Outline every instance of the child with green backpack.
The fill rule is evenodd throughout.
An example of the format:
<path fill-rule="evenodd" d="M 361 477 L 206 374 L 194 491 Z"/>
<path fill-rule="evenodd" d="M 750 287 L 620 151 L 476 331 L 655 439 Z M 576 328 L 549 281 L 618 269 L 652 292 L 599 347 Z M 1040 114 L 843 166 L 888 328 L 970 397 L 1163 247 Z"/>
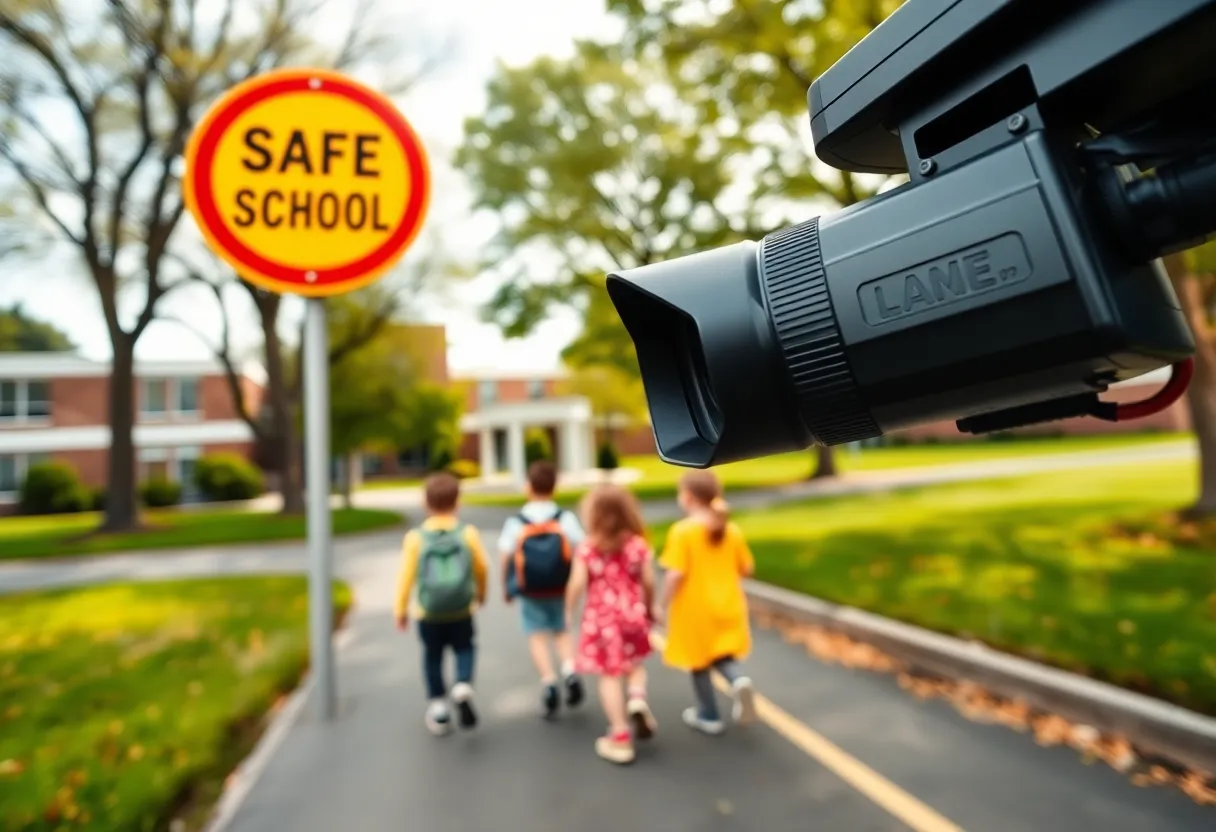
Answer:
<path fill-rule="evenodd" d="M 456 683 L 451 690 L 451 699 L 456 708 L 461 728 L 470 729 L 477 724 L 472 685 L 475 659 L 475 634 L 473 614 L 485 601 L 487 561 L 477 530 L 457 519 L 460 483 L 452 474 L 438 473 L 427 479 L 424 489 L 427 517 L 420 529 L 409 531 L 404 539 L 402 568 L 395 603 L 395 614 L 398 630 L 405 630 L 411 617 L 415 619 L 423 651 L 423 667 L 429 704 L 425 716 L 426 727 L 437 736 L 450 733 L 452 721 L 443 669 L 444 654 L 451 649 L 456 659 Z"/>

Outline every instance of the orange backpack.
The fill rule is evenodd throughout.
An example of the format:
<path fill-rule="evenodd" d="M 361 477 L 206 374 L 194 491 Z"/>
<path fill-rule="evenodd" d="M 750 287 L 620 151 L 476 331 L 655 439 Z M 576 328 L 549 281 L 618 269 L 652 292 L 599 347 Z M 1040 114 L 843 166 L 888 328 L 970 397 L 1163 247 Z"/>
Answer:
<path fill-rule="evenodd" d="M 528 597 L 553 597 L 563 595 L 571 573 L 572 548 L 561 526 L 560 520 L 564 510 L 560 509 L 552 518 L 533 523 L 521 514 L 520 519 L 524 526 L 519 536 L 515 553 L 507 577 L 508 591 L 512 596 L 521 595 Z"/>

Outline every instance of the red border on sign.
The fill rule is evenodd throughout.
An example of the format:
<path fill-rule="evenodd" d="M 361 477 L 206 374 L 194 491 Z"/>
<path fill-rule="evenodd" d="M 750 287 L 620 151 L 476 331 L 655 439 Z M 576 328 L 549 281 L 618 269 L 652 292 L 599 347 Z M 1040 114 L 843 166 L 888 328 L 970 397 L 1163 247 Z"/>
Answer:
<path fill-rule="evenodd" d="M 366 89 L 331 73 L 296 71 L 300 74 L 260 85 L 223 103 L 222 109 L 209 120 L 199 138 L 192 168 L 188 173 L 199 218 L 216 243 L 241 265 L 269 279 L 303 289 L 315 289 L 358 280 L 382 268 L 402 252 L 418 231 L 429 198 L 429 176 L 420 141 L 402 115 L 385 100 Z M 388 239 L 380 247 L 356 261 L 325 269 L 306 269 L 269 260 L 250 249 L 232 234 L 217 208 L 211 178 L 215 154 L 226 129 L 245 111 L 270 97 L 295 92 L 339 95 L 368 109 L 387 125 L 402 147 L 411 177 L 411 190 L 402 218 Z M 310 271 L 315 274 L 315 280 L 306 280 L 305 273 Z M 315 79 L 322 83 L 318 89 L 310 84 Z"/>

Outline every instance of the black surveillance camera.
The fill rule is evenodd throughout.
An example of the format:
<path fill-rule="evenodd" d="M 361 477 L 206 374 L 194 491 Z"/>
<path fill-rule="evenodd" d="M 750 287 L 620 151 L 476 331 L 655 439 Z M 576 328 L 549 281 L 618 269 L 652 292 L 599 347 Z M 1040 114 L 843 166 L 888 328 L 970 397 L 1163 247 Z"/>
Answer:
<path fill-rule="evenodd" d="M 1118 408 L 1098 398 L 1110 385 L 1172 364 L 1178 370 L 1165 398 L 1184 390 L 1194 341 L 1158 257 L 1203 241 L 1216 227 L 1216 117 L 1199 103 L 1216 80 L 1216 0 L 1100 0 L 1048 3 L 1038 0 L 910 0 L 813 83 L 808 95 L 817 157 L 840 170 L 909 175 L 909 183 L 851 207 L 743 243 L 608 275 L 607 290 L 636 346 L 659 453 L 668 462 L 697 468 L 810 446 L 866 439 L 931 421 L 953 419 L 963 432 L 978 433 L 1082 415 L 1115 420 L 1144 414 L 1145 408 Z"/>

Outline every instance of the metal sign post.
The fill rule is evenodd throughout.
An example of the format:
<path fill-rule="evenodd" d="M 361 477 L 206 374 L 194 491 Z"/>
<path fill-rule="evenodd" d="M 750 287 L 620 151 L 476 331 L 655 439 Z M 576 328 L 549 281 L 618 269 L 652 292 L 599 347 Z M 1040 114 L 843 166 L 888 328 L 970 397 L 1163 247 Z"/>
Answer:
<path fill-rule="evenodd" d="M 333 659 L 333 562 L 330 502 L 330 413 L 328 339 L 324 298 L 357 290 L 377 280 L 398 261 L 420 231 L 430 200 L 430 174 L 422 142 L 392 101 L 349 77 L 318 69 L 281 69 L 258 76 L 231 88 L 199 121 L 186 150 L 183 198 L 209 246 L 244 279 L 268 291 L 304 296 L 307 306 L 303 345 L 306 491 L 309 568 L 309 623 L 312 664 L 321 717 L 328 722 L 336 716 L 336 677 Z"/>
<path fill-rule="evenodd" d="M 309 612 L 312 667 L 321 718 L 329 722 L 336 716 L 336 683 L 333 662 L 333 611 L 332 590 L 333 568 L 330 498 L 330 404 L 327 319 L 324 299 L 313 298 L 306 301 L 306 319 L 303 333 L 305 449 L 309 578 Z"/>

